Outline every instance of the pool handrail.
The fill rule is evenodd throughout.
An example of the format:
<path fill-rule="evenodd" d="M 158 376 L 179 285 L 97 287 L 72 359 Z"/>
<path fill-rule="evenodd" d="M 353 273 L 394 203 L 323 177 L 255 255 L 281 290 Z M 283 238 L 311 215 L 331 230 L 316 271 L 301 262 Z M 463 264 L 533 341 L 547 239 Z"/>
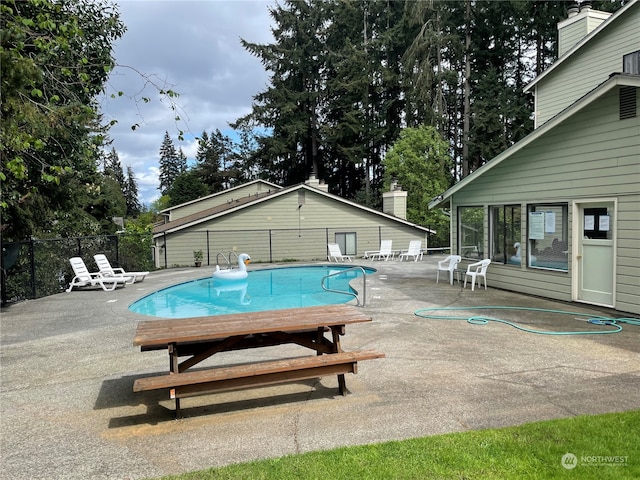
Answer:
<path fill-rule="evenodd" d="M 357 306 L 366 307 L 366 271 L 364 267 L 358 266 L 353 267 L 329 274 L 324 276 L 321 281 L 321 286 L 323 290 L 334 293 L 350 295 L 354 297 L 357 302 Z M 361 306 L 360 299 L 357 293 L 345 291 L 331 289 L 325 286 L 325 279 L 346 273 L 356 269 L 362 270 L 363 286 L 363 301 Z"/>

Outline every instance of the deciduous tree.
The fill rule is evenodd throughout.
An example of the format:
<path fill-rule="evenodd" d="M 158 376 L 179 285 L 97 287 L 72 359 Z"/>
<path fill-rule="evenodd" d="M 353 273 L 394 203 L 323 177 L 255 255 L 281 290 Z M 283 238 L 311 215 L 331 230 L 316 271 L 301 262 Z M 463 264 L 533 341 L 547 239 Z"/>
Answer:
<path fill-rule="evenodd" d="M 7 0 L 1 3 L 2 26 L 0 56 L 2 67 L 1 88 L 2 94 L 0 136 L 0 176 L 3 192 L 0 210 L 3 239 L 22 239 L 31 235 L 58 235 L 63 224 L 68 232 L 82 234 L 95 230 L 96 219 L 89 213 L 90 207 L 77 200 L 85 197 L 83 190 L 100 191 L 101 177 L 96 169 L 99 159 L 98 148 L 104 140 L 98 109 L 94 99 L 101 90 L 114 63 L 111 53 L 111 43 L 123 34 L 125 28 L 115 7 L 106 1 L 79 2 L 68 0 L 38 0 L 16 1 Z M 84 208 L 84 217 L 77 222 L 67 222 L 71 213 Z"/>

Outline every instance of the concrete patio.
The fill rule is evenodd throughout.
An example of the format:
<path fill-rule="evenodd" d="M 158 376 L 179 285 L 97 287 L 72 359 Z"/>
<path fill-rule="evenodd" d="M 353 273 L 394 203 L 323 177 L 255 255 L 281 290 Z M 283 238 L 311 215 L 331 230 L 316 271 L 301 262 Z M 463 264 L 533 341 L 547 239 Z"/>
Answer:
<path fill-rule="evenodd" d="M 436 263 L 440 256 L 428 256 L 417 262 L 357 260 L 354 265 L 374 266 L 379 272 L 367 278 L 367 312 L 374 322 L 349 327 L 342 343 L 345 350 L 372 349 L 384 351 L 387 358 L 360 363 L 357 375 L 347 376 L 348 396 L 338 396 L 336 377 L 279 386 L 182 399 L 183 419 L 173 419 L 173 404 L 164 393 L 133 394 L 132 387 L 135 378 L 169 369 L 166 351 L 142 353 L 131 344 L 138 321 L 150 318 L 128 312 L 128 306 L 143 295 L 172 284 L 210 275 L 213 268 L 176 269 L 151 273 L 144 282 L 113 291 L 76 291 L 14 304 L 2 310 L 0 415 L 2 426 L 0 477 L 8 479 L 135 479 L 160 476 L 240 462 L 330 448 L 470 430 L 517 425 L 540 420 L 640 409 L 640 327 L 628 325 L 620 333 L 604 335 L 535 335 L 503 324 L 473 325 L 463 321 L 430 320 L 414 315 L 415 310 L 432 307 L 510 306 L 542 308 L 620 317 L 624 314 L 577 304 L 565 304 L 493 289 L 489 269 L 487 290 L 449 285 L 445 278 L 436 284 Z M 573 317 L 522 311 L 514 312 L 483 312 L 535 329 L 554 331 L 607 329 Z M 271 349 L 225 353 L 225 361 L 233 362 L 299 352 L 301 347 L 284 346 Z M 273 267 L 251 264 L 250 269 Z"/>

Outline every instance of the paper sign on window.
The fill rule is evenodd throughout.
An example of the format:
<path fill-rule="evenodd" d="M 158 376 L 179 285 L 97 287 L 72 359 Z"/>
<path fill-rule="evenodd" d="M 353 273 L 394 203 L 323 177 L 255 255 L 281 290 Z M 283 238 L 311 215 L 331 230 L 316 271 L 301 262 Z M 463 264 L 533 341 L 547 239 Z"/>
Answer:
<path fill-rule="evenodd" d="M 555 233 L 556 223 L 556 217 L 555 212 L 549 211 L 545 213 L 545 232 L 549 234 L 554 233 Z"/>
<path fill-rule="evenodd" d="M 540 240 L 544 239 L 545 225 L 545 212 L 529 212 L 529 239 L 536 240 Z"/>
<path fill-rule="evenodd" d="M 594 230 L 595 222 L 595 216 L 593 215 L 585 215 L 584 218 L 584 230 L 587 231 L 592 231 Z"/>
<path fill-rule="evenodd" d="M 609 231 L 610 221 L 610 216 L 608 215 L 602 215 L 600 216 L 599 217 L 599 231 Z"/>

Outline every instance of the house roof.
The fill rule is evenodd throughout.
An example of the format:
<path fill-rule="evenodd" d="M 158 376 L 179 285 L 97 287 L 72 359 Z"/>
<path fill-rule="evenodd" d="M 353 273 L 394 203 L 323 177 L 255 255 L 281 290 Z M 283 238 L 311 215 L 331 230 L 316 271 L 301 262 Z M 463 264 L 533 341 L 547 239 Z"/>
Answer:
<path fill-rule="evenodd" d="M 435 233 L 434 231 L 395 216 L 373 209 L 305 184 L 300 184 L 285 188 L 281 187 L 277 190 L 269 192 L 254 194 L 239 198 L 227 203 L 201 211 L 185 217 L 155 227 L 153 231 L 154 236 L 166 233 L 173 233 L 207 221 L 213 220 L 261 203 L 267 202 L 275 198 L 303 189 L 328 198 L 334 201 L 342 203 L 359 210 L 368 212 L 423 231 L 429 233 Z"/>
<path fill-rule="evenodd" d="M 628 10 L 638 3 L 638 0 L 632 0 L 625 5 L 607 19 L 578 42 L 548 68 L 528 84 L 522 91 L 527 92 L 530 90 L 543 79 L 552 73 L 578 50 L 584 47 L 585 44 L 589 43 L 604 30 L 607 29 Z"/>
<path fill-rule="evenodd" d="M 164 214 L 168 214 L 171 210 L 175 209 L 196 203 L 224 194 L 258 183 L 262 183 L 269 187 L 278 190 L 283 188 L 276 184 L 269 182 L 265 180 L 257 179 L 225 190 L 220 192 L 218 192 L 193 200 L 161 210 L 159 213 Z"/>
<path fill-rule="evenodd" d="M 429 208 L 446 207 L 452 196 L 467 185 L 508 159 L 514 154 L 538 139 L 557 126 L 616 87 L 621 86 L 631 86 L 640 87 L 640 76 L 628 74 L 616 73 L 595 88 L 527 136 L 498 155 L 474 172 L 437 197 L 429 203 Z"/>

